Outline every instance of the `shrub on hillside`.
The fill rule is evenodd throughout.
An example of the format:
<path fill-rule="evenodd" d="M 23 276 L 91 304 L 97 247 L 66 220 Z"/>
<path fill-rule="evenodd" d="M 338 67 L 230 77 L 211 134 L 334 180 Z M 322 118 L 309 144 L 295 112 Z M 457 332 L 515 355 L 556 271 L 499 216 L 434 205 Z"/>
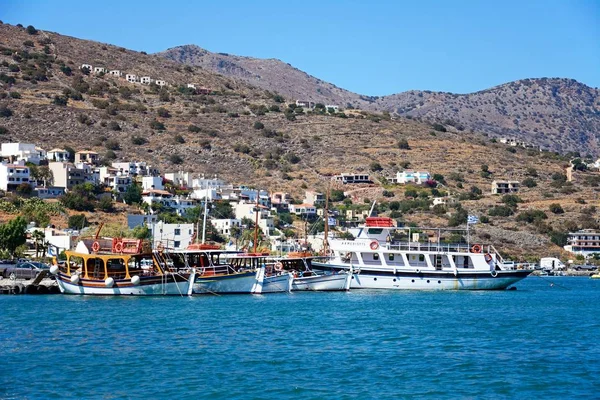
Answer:
<path fill-rule="evenodd" d="M 169 157 L 169 161 L 174 164 L 181 164 L 183 163 L 183 159 L 180 155 L 176 154 L 174 154 Z"/>
<path fill-rule="evenodd" d="M 397 143 L 397 147 L 400 149 L 410 150 L 410 147 L 408 141 L 405 139 L 400 139 Z"/>
<path fill-rule="evenodd" d="M 265 126 L 264 125 L 262 122 L 257 121 L 253 124 L 253 128 L 258 130 L 263 129 L 264 129 Z"/>
<path fill-rule="evenodd" d="M 0 106 L 0 117 L 7 118 L 11 117 L 13 114 L 12 110 L 5 106 Z"/>
<path fill-rule="evenodd" d="M 68 218 L 68 228 L 76 230 L 80 230 L 89 225 L 89 223 L 85 215 L 83 214 L 75 214 L 77 215 L 73 215 Z"/>
<path fill-rule="evenodd" d="M 522 181 L 523 186 L 530 188 L 536 187 L 537 185 L 536 181 L 533 178 L 529 177 Z"/>
<path fill-rule="evenodd" d="M 488 210 L 488 215 L 491 216 L 507 217 L 512 216 L 514 212 L 512 208 L 507 206 L 496 206 Z"/>
<path fill-rule="evenodd" d="M 175 134 L 174 139 L 176 143 L 184 144 L 186 142 L 184 137 L 181 135 L 176 135 Z"/>
<path fill-rule="evenodd" d="M 547 219 L 547 216 L 543 211 L 539 210 L 529 210 L 521 212 L 517 215 L 516 220 L 519 222 L 532 223 L 546 219 Z"/>
<path fill-rule="evenodd" d="M 156 130 L 160 131 L 164 131 L 166 129 L 164 124 L 163 123 L 158 121 L 155 118 L 154 120 L 150 122 L 150 128 Z"/>
<path fill-rule="evenodd" d="M 201 128 L 193 124 L 188 126 L 188 131 L 195 133 L 197 133 L 201 132 Z"/>
<path fill-rule="evenodd" d="M 148 142 L 146 138 L 135 136 L 131 138 L 131 140 L 132 144 L 137 145 L 143 145 L 147 143 Z"/>
<path fill-rule="evenodd" d="M 120 145 L 118 141 L 114 139 L 110 139 L 105 142 L 105 148 L 109 150 L 120 150 Z"/>
<path fill-rule="evenodd" d="M 442 125 L 438 123 L 437 123 L 432 126 L 435 131 L 443 132 L 447 132 L 447 129 Z"/>
<path fill-rule="evenodd" d="M 158 116 L 164 118 L 170 118 L 171 116 L 167 109 L 160 107 L 157 111 Z"/>
<path fill-rule="evenodd" d="M 555 214 L 563 214 L 564 212 L 564 210 L 559 203 L 553 203 L 549 205 L 549 211 L 550 211 Z"/>
<path fill-rule="evenodd" d="M 27 33 L 31 35 L 36 35 L 38 34 L 38 30 L 31 25 L 28 25 L 26 29 Z"/>

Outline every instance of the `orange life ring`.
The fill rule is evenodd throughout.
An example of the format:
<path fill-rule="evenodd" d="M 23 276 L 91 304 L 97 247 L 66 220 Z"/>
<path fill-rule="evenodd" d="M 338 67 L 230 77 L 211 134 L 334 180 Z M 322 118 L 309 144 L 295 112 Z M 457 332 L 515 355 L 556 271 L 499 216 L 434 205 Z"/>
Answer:
<path fill-rule="evenodd" d="M 97 252 L 100 250 L 100 245 L 98 241 L 94 241 L 92 245 L 92 251 Z"/>
<path fill-rule="evenodd" d="M 370 244 L 371 251 L 372 250 L 377 250 L 379 247 L 379 243 L 376 241 L 372 241 Z"/>
<path fill-rule="evenodd" d="M 121 242 L 117 242 L 115 245 L 115 251 L 118 252 L 122 252 L 123 248 L 123 243 Z"/>
<path fill-rule="evenodd" d="M 471 252 L 476 253 L 481 253 L 482 249 L 480 245 L 476 244 L 471 247 Z"/>
<path fill-rule="evenodd" d="M 485 260 L 487 263 L 491 262 L 493 258 L 491 254 L 487 253 L 484 256 Z"/>

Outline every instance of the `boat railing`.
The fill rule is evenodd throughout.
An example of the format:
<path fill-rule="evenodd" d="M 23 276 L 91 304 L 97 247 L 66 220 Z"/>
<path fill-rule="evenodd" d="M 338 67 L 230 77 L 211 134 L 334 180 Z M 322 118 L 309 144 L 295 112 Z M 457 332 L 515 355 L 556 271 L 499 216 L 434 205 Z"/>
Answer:
<path fill-rule="evenodd" d="M 390 243 L 384 242 L 385 244 L 380 243 L 380 245 L 389 250 L 402 251 L 422 251 L 444 253 L 495 253 L 499 257 L 498 253 L 492 245 L 486 244 L 449 243 L 425 242 L 401 242 L 395 241 Z"/>

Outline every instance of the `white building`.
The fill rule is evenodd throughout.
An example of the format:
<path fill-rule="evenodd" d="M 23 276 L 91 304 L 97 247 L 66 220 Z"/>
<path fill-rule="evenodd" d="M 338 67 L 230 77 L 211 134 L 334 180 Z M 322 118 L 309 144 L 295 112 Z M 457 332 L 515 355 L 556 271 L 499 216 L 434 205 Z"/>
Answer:
<path fill-rule="evenodd" d="M 318 192 L 312 191 L 306 191 L 305 194 L 304 202 L 305 204 L 309 204 L 314 206 L 320 204 L 324 204 L 325 200 L 325 198 L 323 194 Z"/>
<path fill-rule="evenodd" d="M 166 86 L 166 82 L 163 80 L 156 80 L 155 83 L 157 85 L 163 87 L 161 86 Z"/>
<path fill-rule="evenodd" d="M 405 170 L 401 172 L 397 172 L 395 183 L 402 184 L 412 183 L 419 184 L 423 184 L 427 181 L 431 179 L 431 174 L 426 171 L 421 171 Z"/>
<path fill-rule="evenodd" d="M 191 198 L 196 199 L 203 199 L 208 198 L 210 201 L 223 199 L 217 189 L 194 189 L 190 195 Z"/>
<path fill-rule="evenodd" d="M 212 224 L 219 233 L 221 235 L 228 237 L 231 235 L 231 231 L 233 227 L 241 227 L 241 219 L 211 219 Z"/>
<path fill-rule="evenodd" d="M 103 67 L 94 67 L 93 71 L 95 75 L 96 74 L 105 74 L 107 71 L 107 69 Z"/>
<path fill-rule="evenodd" d="M 217 178 L 216 174 L 213 178 L 206 178 L 203 174 L 201 177 L 192 180 L 191 187 L 196 188 L 204 189 L 205 188 L 214 189 L 218 189 L 222 187 L 229 186 L 224 180 Z"/>
<path fill-rule="evenodd" d="M 172 210 L 178 215 L 182 216 L 186 214 L 189 209 L 196 207 L 197 204 L 195 200 L 184 196 L 175 196 L 164 190 L 151 189 L 142 191 L 142 201 L 151 206 L 156 203 L 160 203 L 165 207 Z"/>
<path fill-rule="evenodd" d="M 587 229 L 576 232 L 568 233 L 567 243 L 564 247 L 565 250 L 578 255 L 582 255 L 588 257 L 594 254 L 600 254 L 600 232 L 590 229 Z"/>
<path fill-rule="evenodd" d="M 105 185 L 117 193 L 125 193 L 127 189 L 132 183 L 132 179 L 128 174 L 124 174 L 115 168 L 109 167 L 99 167 L 99 173 L 100 183 Z"/>
<path fill-rule="evenodd" d="M 42 199 L 52 199 L 57 198 L 65 194 L 65 190 L 64 188 L 54 187 L 36 187 L 34 190 L 37 196 L 38 197 Z"/>
<path fill-rule="evenodd" d="M 153 239 L 153 247 L 156 248 L 161 246 L 166 249 L 184 250 L 190 244 L 191 244 L 194 232 L 194 224 L 166 224 L 160 221 L 149 226 Z"/>
<path fill-rule="evenodd" d="M 12 162 L 24 161 L 39 165 L 40 161 L 46 160 L 47 156 L 46 151 L 29 143 L 1 143 L 1 153 L 2 157 Z"/>
<path fill-rule="evenodd" d="M 195 84 L 192 84 L 188 83 L 187 86 L 187 88 L 196 89 L 196 88 Z"/>
<path fill-rule="evenodd" d="M 142 179 L 142 189 L 145 190 L 164 190 L 163 179 L 162 177 L 158 176 L 144 176 Z"/>
<path fill-rule="evenodd" d="M 368 174 L 355 174 L 341 173 L 343 174 L 333 176 L 331 180 L 345 184 L 372 183 Z"/>
<path fill-rule="evenodd" d="M 235 213 L 236 219 L 241 221 L 243 218 L 247 218 L 254 222 L 256 218 L 256 204 L 249 202 L 239 202 L 241 203 L 232 204 Z M 258 225 L 263 231 L 267 235 L 271 235 L 271 233 L 274 228 L 274 223 L 269 208 L 263 205 L 258 205 Z"/>
<path fill-rule="evenodd" d="M 126 74 L 126 80 L 131 83 L 137 83 L 138 81 L 138 77 L 136 75 L 132 74 Z"/>
<path fill-rule="evenodd" d="M 159 174 L 158 168 L 148 166 L 146 162 L 113 162 L 112 167 L 116 169 L 123 174 L 131 176 L 155 176 Z"/>
<path fill-rule="evenodd" d="M 456 199 L 452 197 L 435 197 L 430 208 L 432 208 L 437 205 L 452 205 L 457 203 Z"/>
<path fill-rule="evenodd" d="M 91 72 L 92 70 L 93 72 L 93 66 L 89 64 L 83 64 L 78 68 L 80 69 L 84 69 L 84 68 Z"/>
<path fill-rule="evenodd" d="M 292 213 L 298 215 L 316 215 L 317 211 L 315 206 L 310 204 L 291 204 L 290 203 L 289 208 L 290 213 Z"/>
<path fill-rule="evenodd" d="M 147 76 L 144 76 L 140 78 L 140 83 L 143 84 L 149 85 L 152 81 L 151 77 Z"/>
<path fill-rule="evenodd" d="M 165 173 L 164 175 L 165 179 L 172 182 L 176 186 L 183 187 L 187 188 L 192 187 L 192 180 L 190 172 L 178 171 L 179 172 Z"/>
<path fill-rule="evenodd" d="M 4 191 L 13 191 L 17 189 L 17 187 L 24 183 L 31 186 L 33 182 L 30 182 L 30 172 L 28 167 L 23 164 L 26 164 L 22 161 L 14 164 L 8 164 L 4 162 L 0 163 L 0 189 Z"/>
<path fill-rule="evenodd" d="M 119 70 L 112 70 L 108 72 L 110 73 L 109 74 L 113 76 L 121 78 L 120 77 L 123 75 L 121 71 Z"/>
<path fill-rule="evenodd" d="M 310 101 L 306 100 L 296 100 L 296 106 L 298 107 L 307 108 L 311 109 L 315 107 L 315 102 Z"/>
<path fill-rule="evenodd" d="M 339 106 L 335 105 L 325 105 L 325 109 L 329 112 L 330 109 L 332 109 L 335 111 L 333 112 L 338 112 L 339 108 Z"/>
<path fill-rule="evenodd" d="M 69 160 L 69 152 L 63 149 L 57 148 L 56 148 L 47 152 L 47 157 L 48 161 L 63 162 L 68 162 Z"/>
<path fill-rule="evenodd" d="M 97 152 L 93 151 L 85 150 L 75 152 L 74 163 L 85 163 L 97 165 L 98 164 L 100 160 L 100 156 Z"/>

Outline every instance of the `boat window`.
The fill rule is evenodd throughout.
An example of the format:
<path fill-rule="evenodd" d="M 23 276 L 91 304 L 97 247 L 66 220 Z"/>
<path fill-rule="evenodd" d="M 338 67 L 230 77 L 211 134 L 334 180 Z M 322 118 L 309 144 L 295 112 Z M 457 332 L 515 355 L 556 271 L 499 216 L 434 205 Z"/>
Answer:
<path fill-rule="evenodd" d="M 426 259 L 425 258 L 423 254 L 422 254 L 420 255 L 419 256 L 419 261 L 422 262 Z"/>
<path fill-rule="evenodd" d="M 388 257 L 390 261 L 393 261 L 394 259 L 394 254 L 389 254 Z"/>
<path fill-rule="evenodd" d="M 379 260 L 379 254 L 377 253 L 373 253 L 373 259 L 375 260 Z"/>
<path fill-rule="evenodd" d="M 368 234 L 373 234 L 377 235 L 382 233 L 383 231 L 383 229 L 379 228 L 369 228 L 368 230 Z"/>

